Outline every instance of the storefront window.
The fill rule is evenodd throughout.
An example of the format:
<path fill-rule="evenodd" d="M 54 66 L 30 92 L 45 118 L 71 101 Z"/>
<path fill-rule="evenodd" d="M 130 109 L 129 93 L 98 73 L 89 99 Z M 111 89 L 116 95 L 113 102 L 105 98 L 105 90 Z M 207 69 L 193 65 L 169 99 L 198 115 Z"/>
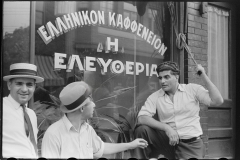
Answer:
<path fill-rule="evenodd" d="M 35 62 L 38 67 L 40 76 L 44 77 L 44 83 L 40 84 L 36 90 L 34 100 L 35 106 L 43 105 L 45 108 L 42 107 L 36 108 L 36 113 L 41 112 L 38 117 L 39 125 L 39 130 L 38 139 L 40 143 L 47 127 L 62 116 L 59 110 L 59 94 L 63 87 L 72 82 L 79 81 L 86 81 L 92 88 L 92 96 L 96 104 L 96 111 L 94 117 L 89 121 L 103 140 L 107 142 L 124 142 L 131 141 L 133 136 L 133 130 L 136 123 L 136 116 L 149 95 L 160 88 L 157 76 L 156 68 L 158 64 L 169 59 L 170 55 L 170 36 L 170 21 L 164 19 L 170 19 L 168 11 L 167 4 L 162 2 L 148 2 L 144 16 L 139 16 L 135 4 L 129 2 L 113 1 L 88 1 L 90 2 L 68 1 L 60 2 L 46 1 L 44 2 L 36 1 L 36 19 Z M 131 153 L 126 152 L 114 155 L 104 155 L 108 158 L 129 158 Z M 56 65 L 61 58 L 61 65 L 66 68 L 58 68 Z M 72 60 L 76 57 L 76 61 Z"/>
<path fill-rule="evenodd" d="M 3 73 L 3 77 L 4 76 L 9 74 L 9 68 L 11 64 L 18 62 L 28 62 L 30 61 L 29 42 L 29 35 L 30 29 L 29 31 L 30 21 L 30 2 L 25 1 L 23 2 L 17 2 L 5 1 L 3 4 L 3 15 L 4 13 L 3 20 L 3 53 L 2 51 L 3 57 L 2 63 L 4 64 L 2 69 Z M 3 89 L 3 96 L 8 96 L 9 92 L 5 83 L 4 82 Z"/>
<path fill-rule="evenodd" d="M 63 88 L 70 83 L 78 81 L 84 81 L 92 87 L 92 97 L 96 105 L 93 118 L 88 120 L 103 141 L 112 143 L 129 142 L 133 140 L 133 133 L 138 113 L 149 95 L 161 88 L 156 71 L 157 65 L 165 61 L 173 61 L 178 63 L 180 67 L 180 83 L 192 81 L 190 62 L 186 57 L 188 53 L 181 47 L 180 35 L 188 35 L 199 26 L 190 27 L 191 16 L 189 10 L 198 12 L 197 6 L 201 5 L 200 12 L 204 4 L 198 2 L 192 3 L 147 1 L 143 3 L 139 1 L 3 1 L 3 36 L 2 59 L 2 77 L 9 74 L 10 64 L 24 62 L 37 64 L 38 70 L 38 75 L 44 78 L 44 82 L 37 85 L 34 95 L 28 106 L 34 110 L 37 116 L 38 128 L 37 140 L 38 140 L 39 157 L 41 157 L 41 142 L 44 135 L 49 126 L 60 119 L 63 115 L 60 109 L 59 95 Z M 230 106 L 234 101 L 234 94 L 231 90 L 234 86 L 231 69 L 232 65 L 232 59 L 235 55 L 234 48 L 234 27 L 230 26 L 236 22 L 233 18 L 236 14 L 230 3 L 209 3 L 207 17 L 208 21 L 207 36 L 208 49 L 207 60 L 199 60 L 203 65 L 207 61 L 208 75 L 220 91 L 224 99 L 231 99 L 223 109 L 227 111 L 229 107 L 233 113 L 235 108 Z M 102 156 L 106 158 L 127 159 L 136 156 L 130 151 Z M 201 106 L 200 117 L 209 121 L 211 107 Z M 200 122 L 209 128 L 203 128 L 203 136 L 207 137 L 211 134 L 204 131 L 211 130 L 211 123 Z M 5 82 L 3 80 L 2 91 L 2 97 L 8 96 L 9 91 Z M 206 14 L 194 16 L 195 21 L 206 19 Z M 205 139 L 204 144 L 210 144 L 212 138 L 215 142 L 216 138 L 212 133 L 210 139 Z M 206 31 L 205 23 L 199 27 Z M 194 54 L 194 47 L 189 44 Z M 230 139 L 222 137 L 216 137 L 222 139 Z M 216 109 L 221 111 L 221 106 Z M 205 49 L 198 48 L 203 52 Z"/>

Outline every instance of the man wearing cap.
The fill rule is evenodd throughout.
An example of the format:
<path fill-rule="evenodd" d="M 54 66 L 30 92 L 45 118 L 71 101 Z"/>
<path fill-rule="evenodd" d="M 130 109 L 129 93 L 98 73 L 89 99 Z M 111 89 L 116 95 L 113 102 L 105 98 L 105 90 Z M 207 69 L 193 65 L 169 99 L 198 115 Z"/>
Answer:
<path fill-rule="evenodd" d="M 60 120 L 52 124 L 47 130 L 44 135 L 42 143 L 42 157 L 47 158 L 68 158 L 73 157 L 79 159 L 84 159 L 89 158 L 91 159 L 100 157 L 104 154 L 111 154 L 138 147 L 144 148 L 147 146 L 147 142 L 143 139 L 139 138 L 129 143 L 121 143 L 117 144 L 113 143 L 104 143 L 101 139 L 96 133 L 94 129 L 85 121 L 89 118 L 92 117 L 95 105 L 91 97 L 91 89 L 89 85 L 82 81 L 80 81 L 71 83 L 64 87 L 59 96 L 62 104 L 60 108 L 64 115 Z"/>
<path fill-rule="evenodd" d="M 143 138 L 148 141 L 149 146 L 145 149 L 136 149 L 135 151 L 137 158 L 156 158 L 160 154 L 169 159 L 185 159 L 194 158 L 203 159 L 205 152 L 205 148 L 201 136 L 203 133 L 200 123 L 199 110 L 200 112 L 199 102 L 208 106 L 218 106 L 223 103 L 223 99 L 218 89 L 210 80 L 206 74 L 204 68 L 200 65 L 196 65 L 196 71 L 202 73 L 198 74 L 205 84 L 207 89 L 200 85 L 191 83 L 187 84 L 179 84 L 178 80 L 179 78 L 179 69 L 177 64 L 173 62 L 163 62 L 157 67 L 157 71 L 161 89 L 150 95 L 141 109 L 138 115 L 138 123 L 135 129 L 135 136 L 138 138 Z M 159 118 L 159 120 L 152 118 L 156 113 Z"/>
<path fill-rule="evenodd" d="M 10 90 L 10 94 L 6 97 L 3 98 L 3 113 L 2 148 L 2 156 L 5 158 L 15 157 L 16 158 L 37 158 L 37 131 L 38 133 L 37 124 L 37 118 L 35 113 L 32 109 L 28 108 L 28 103 L 32 96 L 35 90 L 36 84 L 45 81 L 42 77 L 37 76 L 37 66 L 27 63 L 17 63 L 10 66 L 10 75 L 4 76 L 2 80 L 7 81 L 8 90 Z"/>

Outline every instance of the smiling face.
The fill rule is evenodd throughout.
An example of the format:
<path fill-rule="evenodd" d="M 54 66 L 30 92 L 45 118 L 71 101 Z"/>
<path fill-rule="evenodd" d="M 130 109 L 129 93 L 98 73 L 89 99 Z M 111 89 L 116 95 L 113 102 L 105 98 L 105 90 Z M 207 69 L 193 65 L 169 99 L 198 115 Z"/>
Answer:
<path fill-rule="evenodd" d="M 8 82 L 8 89 L 10 90 L 10 94 L 14 100 L 21 104 L 26 104 L 31 98 L 32 97 L 35 90 L 36 85 L 35 84 L 35 80 L 30 78 L 15 78 L 9 81 Z"/>
<path fill-rule="evenodd" d="M 171 70 L 167 70 L 165 71 L 159 72 L 159 81 L 162 88 L 165 92 L 174 93 L 175 93 L 175 92 L 177 89 L 178 84 L 178 80 L 179 76 L 177 75 L 173 75 Z"/>

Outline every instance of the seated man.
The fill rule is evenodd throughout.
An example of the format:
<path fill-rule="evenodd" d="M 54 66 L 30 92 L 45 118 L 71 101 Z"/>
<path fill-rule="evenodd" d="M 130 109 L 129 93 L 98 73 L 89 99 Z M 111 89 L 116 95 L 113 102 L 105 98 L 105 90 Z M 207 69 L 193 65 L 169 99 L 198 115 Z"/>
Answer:
<path fill-rule="evenodd" d="M 202 86 L 197 84 L 179 84 L 178 80 L 179 78 L 179 69 L 176 63 L 172 62 L 163 62 L 157 67 L 157 71 L 160 84 L 162 88 L 150 95 L 141 109 L 138 115 L 138 123 L 134 133 L 137 138 L 142 138 L 148 141 L 149 146 L 144 149 L 137 148 L 135 151 L 136 158 L 140 159 L 143 158 L 149 159 L 150 158 L 158 158 L 157 155 L 161 154 L 170 159 L 185 159 L 194 158 L 203 159 L 205 152 L 205 148 L 201 136 L 203 134 L 200 122 L 199 112 L 200 110 L 199 103 L 202 103 L 208 106 L 218 106 L 223 103 L 223 99 L 219 91 L 216 87 L 210 80 L 206 74 L 204 68 L 200 65 L 196 65 L 196 71 L 200 71 L 203 73 L 199 75 L 205 83 L 207 90 Z M 156 113 L 159 117 L 159 121 L 152 118 Z"/>
<path fill-rule="evenodd" d="M 73 157 L 79 159 L 87 159 L 100 158 L 104 154 L 112 154 L 120 152 L 138 147 L 144 148 L 147 146 L 147 142 L 143 139 L 139 138 L 129 143 L 104 143 L 101 139 L 96 133 L 94 129 L 85 121 L 93 115 L 95 104 L 90 96 L 91 92 L 89 85 L 82 81 L 71 83 L 64 87 L 59 96 L 62 104 L 59 109 L 65 114 L 60 120 L 52 124 L 47 130 L 43 138 L 42 145 L 42 157 L 49 158 L 69 158 Z"/>

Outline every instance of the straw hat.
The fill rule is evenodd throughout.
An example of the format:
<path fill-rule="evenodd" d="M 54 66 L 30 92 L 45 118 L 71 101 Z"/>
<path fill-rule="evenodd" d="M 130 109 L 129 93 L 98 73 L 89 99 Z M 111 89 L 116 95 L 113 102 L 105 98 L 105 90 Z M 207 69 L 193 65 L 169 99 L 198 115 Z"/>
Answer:
<path fill-rule="evenodd" d="M 37 66 L 33 64 L 25 63 L 17 63 L 10 65 L 10 75 L 4 76 L 3 79 L 5 81 L 7 81 L 13 78 L 31 78 L 36 80 L 35 83 L 39 83 L 44 81 L 44 78 L 37 76 Z"/>
<path fill-rule="evenodd" d="M 74 82 L 69 84 L 65 87 L 63 89 L 60 93 L 59 97 L 62 104 L 60 107 L 60 110 L 65 113 L 69 113 L 74 111 L 80 108 L 85 105 L 88 101 L 90 101 L 89 97 L 91 93 L 91 89 L 89 85 L 86 83 L 82 81 L 77 81 L 79 82 Z"/>

